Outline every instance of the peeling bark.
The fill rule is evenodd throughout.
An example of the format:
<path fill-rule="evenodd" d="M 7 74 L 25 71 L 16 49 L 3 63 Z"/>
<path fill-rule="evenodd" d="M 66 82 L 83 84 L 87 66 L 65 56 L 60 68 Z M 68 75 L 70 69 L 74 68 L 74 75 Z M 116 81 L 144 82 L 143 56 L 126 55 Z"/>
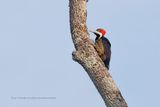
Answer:
<path fill-rule="evenodd" d="M 107 107 L 128 107 L 127 104 L 121 94 L 121 93 L 116 85 L 101 59 L 98 55 L 97 52 L 94 47 L 94 43 L 90 40 L 86 24 L 87 11 L 86 6 L 86 0 L 71 0 L 69 1 L 70 13 L 70 24 L 71 34 L 74 45 L 76 49 L 76 51 L 72 53 L 73 60 L 77 61 L 78 63 L 82 65 L 85 70 L 86 71 L 96 87 L 103 99 Z"/>

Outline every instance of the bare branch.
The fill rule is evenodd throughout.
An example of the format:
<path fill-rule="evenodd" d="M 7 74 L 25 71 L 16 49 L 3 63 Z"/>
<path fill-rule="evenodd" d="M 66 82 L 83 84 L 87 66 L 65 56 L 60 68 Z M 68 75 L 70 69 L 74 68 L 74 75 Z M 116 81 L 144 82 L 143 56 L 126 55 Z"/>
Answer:
<path fill-rule="evenodd" d="M 86 0 L 71 0 L 69 1 L 70 13 L 70 22 L 71 34 L 74 45 L 76 49 L 76 50 L 72 55 L 74 60 L 81 64 L 86 71 L 98 90 L 104 101 L 107 107 L 128 107 L 127 104 L 123 98 L 120 91 L 119 90 L 105 66 L 103 62 L 99 56 L 98 55 L 94 47 L 94 45 L 92 41 L 90 39 L 88 35 L 89 35 L 87 30 L 86 21 L 87 13 L 86 4 Z"/>

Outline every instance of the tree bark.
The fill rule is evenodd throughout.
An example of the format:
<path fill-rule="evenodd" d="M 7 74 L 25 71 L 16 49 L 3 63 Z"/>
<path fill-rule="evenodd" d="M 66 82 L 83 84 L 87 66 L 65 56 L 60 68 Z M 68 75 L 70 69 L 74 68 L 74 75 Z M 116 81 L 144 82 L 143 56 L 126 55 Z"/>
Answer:
<path fill-rule="evenodd" d="M 83 67 L 88 74 L 91 79 L 102 97 L 107 107 L 128 107 L 127 104 L 121 94 L 121 93 L 116 85 L 101 59 L 98 55 L 94 47 L 94 43 L 90 40 L 89 35 L 86 24 L 87 13 L 86 4 L 86 0 L 69 0 L 70 14 L 70 24 L 71 34 L 74 45 L 76 49 L 76 51 L 72 53 L 73 59 L 83 66 Z"/>

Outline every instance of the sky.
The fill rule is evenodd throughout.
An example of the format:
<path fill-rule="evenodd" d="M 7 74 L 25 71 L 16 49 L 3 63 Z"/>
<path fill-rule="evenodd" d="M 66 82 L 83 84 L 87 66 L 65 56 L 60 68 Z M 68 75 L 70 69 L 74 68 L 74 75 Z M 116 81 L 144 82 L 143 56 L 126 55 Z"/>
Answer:
<path fill-rule="evenodd" d="M 76 107 L 106 107 L 101 97 L 90 79 L 88 75 L 80 65 L 72 60 L 72 53 L 75 49 L 71 39 L 69 23 L 69 13 L 68 0 L 59 0 L 55 1 L 51 0 L 1 0 L 0 3 L 0 88 L 0 107 Z M 112 0 L 89 0 L 87 7 L 88 11 L 87 24 L 88 28 L 93 29 L 101 27 L 107 30 L 107 37 L 110 41 L 112 45 L 112 56 L 110 66 L 110 72 L 114 80 L 119 88 L 129 107 L 160 107 L 159 99 L 160 93 L 160 87 L 159 83 L 160 79 L 160 33 L 160 13 L 159 0 L 118 0 L 120 1 Z M 31 99 L 30 97 L 51 97 L 47 99 Z M 90 38 L 94 39 L 94 35 L 90 34 Z M 25 100 L 19 97 L 28 97 Z"/>

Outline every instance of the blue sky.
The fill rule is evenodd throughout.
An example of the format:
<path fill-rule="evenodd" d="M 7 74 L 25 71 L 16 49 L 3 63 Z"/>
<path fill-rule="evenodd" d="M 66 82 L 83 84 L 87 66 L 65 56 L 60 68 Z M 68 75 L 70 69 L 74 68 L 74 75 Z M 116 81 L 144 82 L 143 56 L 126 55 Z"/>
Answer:
<path fill-rule="evenodd" d="M 3 1 L 1 0 L 0 3 L 0 76 L 0 107 L 65 107 L 80 107 L 84 106 L 93 107 L 105 107 L 103 101 L 84 69 L 77 63 L 73 61 L 71 54 L 74 49 L 70 34 L 68 10 L 68 0 L 61 0 L 57 1 L 49 0 L 7 0 Z M 119 1 L 111 0 L 113 1 L 105 0 L 89 0 L 87 7 L 88 9 L 88 17 L 87 22 L 88 28 L 95 29 L 99 27 L 105 28 L 108 32 L 107 36 L 111 42 L 112 46 L 112 55 L 110 72 L 113 78 L 120 89 L 129 106 L 130 107 L 159 107 L 160 85 L 159 86 L 160 64 L 160 36 L 160 9 L 159 7 L 160 1 L 156 0 L 123 0 Z M 56 97 L 56 99 L 40 100 L 41 99 L 34 100 L 29 99 L 27 100 L 13 99 L 10 97 Z M 90 38 L 94 38 L 93 34 Z"/>

